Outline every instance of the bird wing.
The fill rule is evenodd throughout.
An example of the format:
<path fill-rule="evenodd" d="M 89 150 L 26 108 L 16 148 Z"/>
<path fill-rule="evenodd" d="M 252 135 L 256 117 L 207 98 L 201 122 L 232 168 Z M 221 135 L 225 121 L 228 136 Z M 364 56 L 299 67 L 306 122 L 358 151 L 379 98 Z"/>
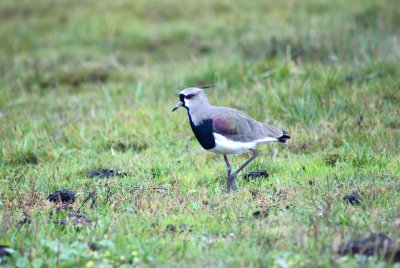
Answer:
<path fill-rule="evenodd" d="M 243 142 L 249 142 L 260 139 L 269 138 L 278 138 L 283 135 L 283 131 L 262 123 L 256 121 L 244 113 L 234 109 L 222 107 L 215 107 L 211 113 L 210 116 L 213 122 L 213 132 L 220 134 L 231 140 Z"/>

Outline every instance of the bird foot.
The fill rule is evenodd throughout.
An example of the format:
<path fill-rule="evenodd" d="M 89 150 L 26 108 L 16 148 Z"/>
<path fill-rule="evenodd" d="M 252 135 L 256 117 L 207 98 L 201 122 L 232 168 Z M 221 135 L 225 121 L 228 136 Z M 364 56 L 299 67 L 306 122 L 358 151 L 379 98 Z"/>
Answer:
<path fill-rule="evenodd" d="M 239 188 L 238 187 L 236 181 L 237 174 L 233 174 L 228 177 L 228 187 L 227 192 L 229 193 L 231 189 L 235 191 Z"/>

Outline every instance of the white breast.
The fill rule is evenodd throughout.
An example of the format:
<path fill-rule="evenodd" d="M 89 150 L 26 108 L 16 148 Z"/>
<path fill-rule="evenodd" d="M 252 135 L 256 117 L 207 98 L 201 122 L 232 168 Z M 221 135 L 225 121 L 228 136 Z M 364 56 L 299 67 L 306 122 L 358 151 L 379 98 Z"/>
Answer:
<path fill-rule="evenodd" d="M 251 149 L 255 147 L 259 144 L 269 142 L 274 142 L 279 141 L 275 138 L 270 138 L 270 137 L 253 141 L 251 142 L 241 142 L 230 140 L 223 136 L 217 133 L 213 132 L 213 135 L 215 139 L 216 146 L 213 148 L 208 151 L 210 151 L 219 154 L 238 154 L 247 152 Z"/>
<path fill-rule="evenodd" d="M 215 153 L 222 154 L 235 154 L 247 152 L 252 148 L 256 146 L 256 142 L 246 142 L 246 143 L 234 141 L 230 140 L 223 136 L 219 134 L 215 133 L 213 133 L 215 140 L 216 146 L 212 149 L 208 150 Z"/>

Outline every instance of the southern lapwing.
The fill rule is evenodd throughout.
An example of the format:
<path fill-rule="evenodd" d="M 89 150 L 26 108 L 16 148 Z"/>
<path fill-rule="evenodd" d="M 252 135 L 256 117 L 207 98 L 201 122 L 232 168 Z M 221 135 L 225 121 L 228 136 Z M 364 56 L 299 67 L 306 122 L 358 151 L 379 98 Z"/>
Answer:
<path fill-rule="evenodd" d="M 202 147 L 206 150 L 223 155 L 226 164 L 227 172 L 227 190 L 229 193 L 231 189 L 237 190 L 236 177 L 240 171 L 258 156 L 258 152 L 254 149 L 257 145 L 269 142 L 277 142 L 286 143 L 290 137 L 287 132 L 256 121 L 244 113 L 235 109 L 223 107 L 218 107 L 210 105 L 207 97 L 202 88 L 191 87 L 185 89 L 180 92 L 179 97 L 180 101 L 176 104 L 172 111 L 174 111 L 181 107 L 186 108 L 188 115 L 190 124 L 195 136 Z M 238 154 L 248 152 L 252 152 L 252 156 L 232 174 L 231 167 L 227 157 L 228 154 Z"/>

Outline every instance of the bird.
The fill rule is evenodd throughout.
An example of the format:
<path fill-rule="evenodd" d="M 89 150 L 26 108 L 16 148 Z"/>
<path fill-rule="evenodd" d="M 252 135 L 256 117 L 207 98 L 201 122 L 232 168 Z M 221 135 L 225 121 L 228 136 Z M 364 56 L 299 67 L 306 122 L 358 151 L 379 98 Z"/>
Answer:
<path fill-rule="evenodd" d="M 260 144 L 272 142 L 278 142 L 287 144 L 290 137 L 288 132 L 257 121 L 241 111 L 231 108 L 214 106 L 210 104 L 206 95 L 202 87 L 189 87 L 182 90 L 179 94 L 179 102 L 173 107 L 172 112 L 182 107 L 187 110 L 190 126 L 195 136 L 202 147 L 206 150 L 223 156 L 226 165 L 227 177 L 227 192 L 238 189 L 236 181 L 237 175 L 250 163 L 259 155 L 255 148 Z M 253 153 L 233 174 L 227 155 L 237 154 Z"/>

